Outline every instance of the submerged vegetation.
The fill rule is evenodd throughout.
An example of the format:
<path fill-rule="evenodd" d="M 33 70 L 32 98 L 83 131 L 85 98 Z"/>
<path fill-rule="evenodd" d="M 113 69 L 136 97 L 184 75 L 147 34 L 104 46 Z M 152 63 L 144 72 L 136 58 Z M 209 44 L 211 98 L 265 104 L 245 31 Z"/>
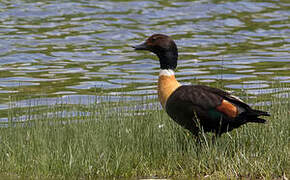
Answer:
<path fill-rule="evenodd" d="M 249 124 L 224 135 L 212 143 L 210 134 L 203 134 L 202 143 L 198 144 L 192 135 L 187 131 L 181 128 L 167 116 L 165 112 L 161 110 L 158 104 L 152 103 L 150 99 L 145 99 L 141 102 L 129 103 L 125 99 L 118 102 L 110 101 L 110 97 L 104 102 L 99 102 L 97 98 L 87 105 L 77 104 L 72 105 L 66 102 L 60 102 L 56 104 L 45 106 L 11 107 L 9 111 L 9 122 L 0 130 L 0 173 L 4 174 L 37 177 L 58 177 L 62 178 L 69 177 L 158 177 L 203 177 L 208 176 L 213 178 L 240 177 L 248 177 L 252 178 L 261 177 L 270 178 L 289 177 L 290 167 L 290 138 L 290 112 L 289 93 L 284 94 L 284 98 L 279 96 L 267 94 L 261 96 L 257 99 L 248 99 L 247 101 L 253 104 L 257 102 L 268 102 L 266 106 L 254 107 L 259 109 L 269 111 L 272 115 L 268 118 L 268 124 Z"/>

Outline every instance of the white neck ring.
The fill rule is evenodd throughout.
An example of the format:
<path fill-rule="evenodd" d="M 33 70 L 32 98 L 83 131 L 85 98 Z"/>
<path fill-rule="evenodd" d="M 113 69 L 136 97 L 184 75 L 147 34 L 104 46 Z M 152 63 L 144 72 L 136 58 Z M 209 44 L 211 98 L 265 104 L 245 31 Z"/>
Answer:
<path fill-rule="evenodd" d="M 159 75 L 160 76 L 170 76 L 174 75 L 174 71 L 170 69 L 161 69 Z"/>

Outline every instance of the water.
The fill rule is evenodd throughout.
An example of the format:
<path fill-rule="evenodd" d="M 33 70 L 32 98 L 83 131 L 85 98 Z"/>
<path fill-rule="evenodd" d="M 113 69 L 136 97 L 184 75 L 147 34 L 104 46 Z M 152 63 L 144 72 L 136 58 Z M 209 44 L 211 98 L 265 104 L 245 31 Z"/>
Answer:
<path fill-rule="evenodd" d="M 290 89 L 277 90 L 273 86 L 273 82 L 279 82 L 289 86 L 290 82 L 290 4 L 288 0 L 253 1 L 233 1 L 229 2 L 211 1 L 152 1 L 50 1 L 39 2 L 31 0 L 18 0 L 13 2 L 7 1 L 1 1 L 0 6 L 0 115 L 1 122 L 7 120 L 7 111 L 10 107 L 11 97 L 17 96 L 18 100 L 13 103 L 19 103 L 25 107 L 28 101 L 41 97 L 45 103 L 53 104 L 59 98 L 71 98 L 77 101 L 78 97 L 87 98 L 101 93 L 119 98 L 124 95 L 130 100 L 139 100 L 143 96 L 149 95 L 151 99 L 156 99 L 156 82 L 159 69 L 159 64 L 155 56 L 147 52 L 136 52 L 129 46 L 142 42 L 147 37 L 154 33 L 168 34 L 174 38 L 179 48 L 180 59 L 176 78 L 184 84 L 195 83 L 210 85 L 215 85 L 217 81 L 222 81 L 225 88 L 235 91 L 242 89 L 252 97 L 262 94 L 285 95 Z"/>

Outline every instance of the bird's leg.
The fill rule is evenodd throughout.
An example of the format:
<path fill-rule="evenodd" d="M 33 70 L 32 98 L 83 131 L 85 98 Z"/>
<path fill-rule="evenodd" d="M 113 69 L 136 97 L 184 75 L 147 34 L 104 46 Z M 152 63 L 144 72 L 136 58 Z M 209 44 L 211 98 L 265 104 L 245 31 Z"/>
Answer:
<path fill-rule="evenodd" d="M 201 141 L 201 135 L 198 133 L 194 135 L 195 137 L 196 144 L 201 145 L 202 144 Z"/>
<path fill-rule="evenodd" d="M 217 132 L 216 131 L 212 137 L 212 144 L 215 144 L 217 139 L 218 138 L 222 135 L 221 134 Z"/>

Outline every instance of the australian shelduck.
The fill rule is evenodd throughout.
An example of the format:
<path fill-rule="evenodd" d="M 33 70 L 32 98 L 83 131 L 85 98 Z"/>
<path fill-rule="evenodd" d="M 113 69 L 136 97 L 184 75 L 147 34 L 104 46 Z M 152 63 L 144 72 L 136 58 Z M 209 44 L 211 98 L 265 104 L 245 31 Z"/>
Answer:
<path fill-rule="evenodd" d="M 258 116 L 269 116 L 268 112 L 253 109 L 248 105 L 238 98 L 223 90 L 203 85 L 182 85 L 175 79 L 174 71 L 177 66 L 178 54 L 178 50 L 176 44 L 169 36 L 161 34 L 154 34 L 143 43 L 132 47 L 136 50 L 146 50 L 158 55 L 161 70 L 160 71 L 158 83 L 158 97 L 161 104 L 171 118 L 177 123 L 190 131 L 194 135 L 198 136 L 201 131 L 208 132 L 212 132 L 219 136 L 223 133 L 228 132 L 249 122 L 260 123 L 264 123 L 267 121 Z"/>

